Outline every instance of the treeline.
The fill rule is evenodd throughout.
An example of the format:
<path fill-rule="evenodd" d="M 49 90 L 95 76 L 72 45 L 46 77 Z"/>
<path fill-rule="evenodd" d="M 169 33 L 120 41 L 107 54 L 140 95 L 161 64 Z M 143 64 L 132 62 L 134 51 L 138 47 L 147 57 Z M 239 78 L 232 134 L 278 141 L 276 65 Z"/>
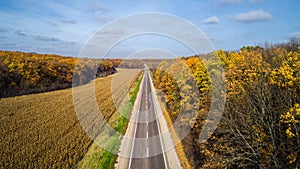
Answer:
<path fill-rule="evenodd" d="M 155 86 L 160 92 L 169 114 L 174 122 L 179 121 L 181 125 L 191 127 L 191 131 L 183 140 L 186 153 L 195 168 L 297 168 L 300 164 L 300 44 L 298 40 L 288 43 L 265 47 L 244 47 L 237 51 L 227 52 L 220 50 L 213 53 L 210 60 L 200 58 L 196 56 L 187 58 L 181 58 L 171 63 L 163 62 L 153 72 Z M 208 141 L 201 143 L 199 137 L 204 123 L 215 123 L 207 118 L 212 102 L 211 97 L 214 93 L 212 92 L 211 77 L 219 73 L 225 77 L 226 93 L 225 109 L 218 127 Z M 182 131 L 176 127 L 179 136 Z M 219 69 L 220 64 L 224 69 Z"/>
<path fill-rule="evenodd" d="M 149 67 L 154 68 L 158 66 L 160 62 L 164 61 L 169 59 L 110 59 L 114 66 L 114 67 L 119 68 L 137 69 L 142 69 L 144 68 L 144 64 L 147 64 Z"/>
<path fill-rule="evenodd" d="M 102 77 L 116 72 L 112 62 L 108 60 L 83 59 L 79 59 L 71 57 L 64 57 L 56 55 L 46 54 L 25 53 L 21 52 L 0 51 L 0 98 L 19 95 L 49 91 L 71 87 L 72 85 L 73 75 L 77 75 L 74 84 L 78 85 L 83 84 L 88 82 L 96 77 Z"/>

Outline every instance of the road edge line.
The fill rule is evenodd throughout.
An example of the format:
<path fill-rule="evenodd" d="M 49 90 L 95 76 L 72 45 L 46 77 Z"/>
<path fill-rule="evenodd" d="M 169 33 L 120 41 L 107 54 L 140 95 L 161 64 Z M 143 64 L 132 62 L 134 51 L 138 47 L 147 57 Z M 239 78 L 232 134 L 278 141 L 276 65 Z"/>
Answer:
<path fill-rule="evenodd" d="M 160 125 L 158 121 L 159 121 L 158 115 L 157 113 L 156 106 L 152 106 L 154 107 L 154 110 L 157 120 L 156 120 L 158 128 L 159 133 L 159 137 L 161 141 L 160 142 L 161 144 L 164 161 L 166 168 L 167 169 L 169 168 L 166 158 L 164 147 L 163 142 L 161 131 Z M 148 70 L 148 75 L 150 80 L 151 90 L 151 96 L 153 104 L 155 103 L 153 95 L 154 94 L 153 87 L 153 82 L 150 75 L 149 71 Z"/>
<path fill-rule="evenodd" d="M 135 129 L 133 137 L 132 136 L 133 140 L 132 145 L 130 158 L 129 160 L 128 169 L 130 169 L 132 161 L 133 150 L 134 148 L 135 139 L 137 128 L 137 121 L 139 116 L 140 106 L 141 102 L 142 94 L 139 94 L 138 103 L 138 107 L 137 105 L 138 110 L 137 111 L 135 125 Z M 143 85 L 145 77 L 145 73 L 144 72 L 143 78 L 141 82 L 139 91 L 138 91 L 139 93 L 142 92 L 143 88 Z"/>

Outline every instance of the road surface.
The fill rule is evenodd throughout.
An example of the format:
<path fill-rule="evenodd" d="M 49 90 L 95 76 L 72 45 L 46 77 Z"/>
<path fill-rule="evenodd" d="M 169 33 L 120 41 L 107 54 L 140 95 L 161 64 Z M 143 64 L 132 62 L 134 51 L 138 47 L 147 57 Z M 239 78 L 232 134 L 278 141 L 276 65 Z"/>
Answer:
<path fill-rule="evenodd" d="M 145 169 L 149 168 L 150 169 L 165 169 L 167 168 L 164 155 L 162 149 L 161 139 L 159 135 L 158 123 L 156 119 L 156 113 L 155 113 L 152 101 L 151 90 L 149 76 L 148 69 L 145 69 L 145 72 L 143 84 L 139 111 L 137 119 L 138 123 L 136 125 L 135 138 L 139 138 L 134 140 L 132 152 L 132 159 L 129 165 L 129 169 L 141 169 L 141 168 Z M 144 158 L 138 158 L 142 156 Z"/>
<path fill-rule="evenodd" d="M 171 141 L 172 140 L 168 134 L 167 141 L 163 139 L 163 136 L 161 128 L 161 120 L 160 119 L 165 117 L 158 117 L 157 110 L 159 106 L 157 106 L 158 102 L 155 105 L 154 92 L 151 91 L 154 90 L 147 66 L 146 65 L 145 71 L 144 78 L 143 78 L 134 108 L 134 110 L 131 116 L 130 122 L 127 129 L 126 134 L 123 138 L 120 149 L 119 156 L 117 161 L 116 168 L 123 169 L 164 169 L 175 168 L 171 165 L 176 165 L 176 168 L 180 168 L 180 166 L 175 150 L 169 151 L 170 156 L 166 150 L 164 146 L 166 142 L 169 146 Z M 165 123 L 165 129 L 167 126 Z"/>

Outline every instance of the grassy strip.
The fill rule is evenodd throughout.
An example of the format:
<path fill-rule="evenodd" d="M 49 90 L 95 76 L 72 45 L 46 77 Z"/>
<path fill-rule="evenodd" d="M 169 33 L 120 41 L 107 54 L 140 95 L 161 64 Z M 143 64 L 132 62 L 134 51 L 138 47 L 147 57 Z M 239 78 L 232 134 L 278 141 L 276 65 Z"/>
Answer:
<path fill-rule="evenodd" d="M 115 162 L 117 157 L 117 155 L 105 150 L 104 151 L 103 156 L 99 161 L 99 167 L 104 169 L 113 168 Z M 114 137 L 111 141 L 111 144 L 109 145 L 109 149 L 113 150 L 117 150 L 119 146 L 119 141 L 118 137 Z"/>
<path fill-rule="evenodd" d="M 118 135 L 111 136 L 110 137 L 108 132 L 104 137 L 108 138 L 101 144 L 105 144 L 109 146 L 107 148 L 112 151 L 108 151 L 103 149 L 95 143 L 93 143 L 83 160 L 79 162 L 75 168 L 89 168 L 106 169 L 110 169 L 114 168 L 114 165 L 117 158 L 117 154 L 110 152 L 117 152 L 119 148 L 120 144 L 120 140 Z M 123 112 L 121 117 L 119 113 L 114 113 L 114 115 L 109 121 L 113 128 L 120 133 L 124 134 L 126 130 L 129 120 L 128 116 L 132 109 L 139 89 L 144 72 L 140 75 L 140 76 L 133 89 L 131 93 L 130 94 L 130 102 L 122 108 Z M 114 121 L 118 121 L 118 123 L 114 123 Z"/>
<path fill-rule="evenodd" d="M 183 145 L 174 128 L 173 129 L 173 124 L 171 119 L 168 113 L 168 112 L 165 107 L 162 103 L 161 98 L 162 97 L 158 96 L 158 99 L 163 110 L 163 114 L 166 120 L 169 130 L 170 131 L 173 142 L 176 143 L 175 148 L 175 150 L 177 154 L 179 160 L 183 169 L 193 169 L 193 168 L 190 164 L 188 159 L 185 153 Z"/>

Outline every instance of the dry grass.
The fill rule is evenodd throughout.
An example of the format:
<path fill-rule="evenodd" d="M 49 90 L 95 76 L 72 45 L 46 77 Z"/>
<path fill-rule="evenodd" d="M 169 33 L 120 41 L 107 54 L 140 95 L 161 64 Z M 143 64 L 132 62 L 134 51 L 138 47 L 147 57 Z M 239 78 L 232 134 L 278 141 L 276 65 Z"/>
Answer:
<path fill-rule="evenodd" d="M 85 154 L 88 148 L 91 144 L 91 140 L 79 123 L 73 104 L 72 89 L 67 89 L 58 91 L 8 98 L 0 99 L 0 120 L 1 126 L 0 131 L 1 135 L 0 142 L 0 158 L 1 156 L 0 168 L 69 168 L 75 165 Z M 116 96 L 115 102 L 118 104 L 127 94 L 123 91 L 128 90 L 131 84 L 130 81 L 138 71 L 136 70 L 121 70 L 115 75 L 97 79 L 94 81 L 96 85 L 95 90 L 97 102 L 105 119 L 109 119 L 113 115 L 116 110 L 111 93 L 111 83 L 114 76 L 124 77 L 118 78 L 119 82 L 114 83 L 115 87 L 120 90 L 114 90 L 113 94 Z M 84 92 L 89 84 L 78 87 L 78 90 Z M 92 96 L 83 94 L 81 100 L 87 100 Z"/>
<path fill-rule="evenodd" d="M 158 96 L 158 99 L 163 110 L 163 114 L 166 120 L 167 124 L 169 128 L 170 133 L 174 143 L 176 143 L 175 148 L 175 150 L 178 156 L 178 158 L 183 169 L 193 169 L 193 168 L 190 164 L 185 152 L 184 149 L 183 145 L 174 128 L 173 127 L 173 123 L 166 108 L 165 108 L 164 104 L 161 100 L 161 98 L 162 97 Z"/>

